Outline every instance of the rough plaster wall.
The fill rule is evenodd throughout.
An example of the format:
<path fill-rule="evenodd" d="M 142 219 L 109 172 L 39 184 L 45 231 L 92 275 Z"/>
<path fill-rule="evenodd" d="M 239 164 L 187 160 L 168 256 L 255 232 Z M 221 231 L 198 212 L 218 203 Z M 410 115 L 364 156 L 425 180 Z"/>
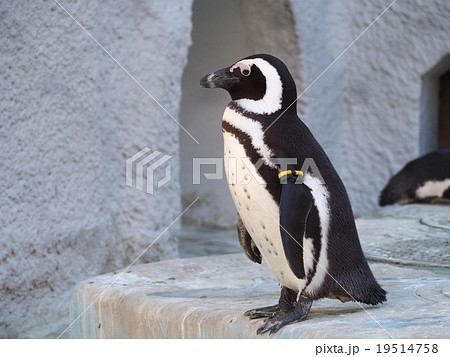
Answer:
<path fill-rule="evenodd" d="M 301 73 L 303 80 L 304 93 L 301 97 L 303 112 L 302 119 L 325 150 L 339 173 L 342 173 L 342 141 L 345 117 L 345 106 L 342 94 L 345 89 L 344 75 L 346 59 L 342 57 L 331 69 L 324 73 L 320 79 L 315 81 L 322 73 L 345 48 L 347 44 L 346 24 L 342 22 L 343 10 L 336 2 L 322 1 L 304 2 L 292 1 L 292 6 L 296 22 L 300 49 Z"/>
<path fill-rule="evenodd" d="M 199 203 L 185 214 L 184 222 L 188 224 L 228 227 L 236 225 L 236 211 L 230 196 L 226 180 L 207 180 L 202 178 L 201 185 L 192 185 L 192 157 L 223 157 L 223 143 L 221 127 L 221 118 L 226 105 L 230 101 L 229 96 L 224 90 L 206 90 L 199 87 L 199 78 L 212 71 L 229 65 L 239 59 L 255 53 L 271 53 L 285 60 L 296 80 L 299 89 L 301 89 L 298 41 L 295 30 L 295 24 L 289 1 L 227 1 L 195 0 L 193 7 L 193 44 L 189 52 L 189 60 L 183 78 L 183 97 L 181 109 L 182 124 L 198 139 L 200 146 L 186 135 L 180 133 L 181 155 L 181 178 L 184 206 L 188 205 L 195 197 L 200 196 Z M 214 167 L 206 166 L 201 172 L 214 172 Z"/>
<path fill-rule="evenodd" d="M 297 90 L 300 94 L 303 85 L 300 73 L 301 63 L 299 59 L 300 54 L 295 22 L 291 4 L 289 0 L 278 1 L 266 0 L 240 0 L 239 4 L 245 21 L 243 24 L 247 32 L 249 52 L 254 53 L 268 53 L 278 57 L 283 60 L 289 69 L 297 85 Z"/>
<path fill-rule="evenodd" d="M 437 63 L 449 50 L 448 0 L 431 1 L 399 1 L 373 26 L 304 94 L 305 110 L 304 120 L 326 151 L 347 187 L 354 210 L 358 216 L 377 209 L 378 194 L 389 178 L 407 162 L 419 154 L 420 106 L 422 76 Z M 318 2 L 292 2 L 298 29 L 304 86 L 309 86 L 382 11 L 389 5 L 392 1 L 345 1 L 331 2 L 323 0 Z M 429 133 L 421 134 L 429 138 Z"/>
<path fill-rule="evenodd" d="M 179 177 L 178 162 L 178 126 L 116 65 L 54 1 L 36 2 L 2 2 L 0 6 L 0 67 L 1 83 L 0 153 L 1 210 L 0 219 L 0 337 L 35 336 L 57 337 L 63 325 L 54 322 L 66 314 L 69 292 L 76 282 L 96 274 L 121 268 L 137 257 L 169 224 L 181 211 L 179 181 L 173 180 L 152 196 L 125 186 L 125 159 L 146 146 L 174 155 L 171 161 L 173 177 Z M 116 2 L 61 2 L 125 68 L 177 118 L 181 94 L 180 81 L 190 42 L 190 3 L 186 1 L 167 6 L 164 1 Z M 141 261 L 146 261 L 176 257 L 177 224 L 154 245 Z"/>
<path fill-rule="evenodd" d="M 357 44 L 349 50 L 347 77 L 348 89 L 345 94 L 347 109 L 345 136 L 343 141 L 344 171 L 343 178 L 349 191 L 356 213 L 363 214 L 377 208 L 378 195 L 390 176 L 402 168 L 404 164 L 420 154 L 420 137 L 427 137 L 425 133 L 420 134 L 421 98 L 422 76 L 437 64 L 450 50 L 450 24 L 447 17 L 450 12 L 450 3 L 445 0 L 433 1 L 398 1 L 361 39 Z M 348 17 L 346 21 L 351 25 L 351 38 L 355 37 L 389 5 L 389 0 L 380 4 L 368 0 L 354 2 L 347 6 Z"/>

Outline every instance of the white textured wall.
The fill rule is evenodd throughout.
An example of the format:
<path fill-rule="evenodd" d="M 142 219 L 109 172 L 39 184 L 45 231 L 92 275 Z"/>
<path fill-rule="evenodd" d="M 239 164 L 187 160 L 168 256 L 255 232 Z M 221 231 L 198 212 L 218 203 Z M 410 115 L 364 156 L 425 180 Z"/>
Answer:
<path fill-rule="evenodd" d="M 421 132 L 421 122 L 421 110 L 425 109 L 421 100 L 421 91 L 424 75 L 438 63 L 450 50 L 450 23 L 448 19 L 450 12 L 450 2 L 445 0 L 417 1 L 398 1 L 366 35 L 350 53 L 347 76 L 348 90 L 346 94 L 347 108 L 346 133 L 343 150 L 346 160 L 344 164 L 344 179 L 358 213 L 365 213 L 373 210 L 376 206 L 379 193 L 392 175 L 403 167 L 405 163 L 425 153 L 420 151 L 421 139 L 438 134 Z M 377 15 L 383 7 L 367 1 L 355 1 L 354 11 L 362 15 L 350 17 L 353 37 Z"/>
<path fill-rule="evenodd" d="M 181 211 L 179 180 L 174 179 L 151 196 L 125 185 L 125 159 L 146 146 L 174 156 L 171 160 L 173 178 L 179 176 L 179 128 L 127 74 L 53 1 L 15 1 L 0 3 L 0 94 L 1 106 L 0 129 L 0 337 L 35 336 L 55 336 L 66 325 L 54 321 L 67 314 L 69 291 L 77 282 L 90 276 L 124 267 L 138 256 L 172 221 Z M 174 117 L 178 117 L 181 94 L 181 78 L 190 42 L 190 1 L 168 4 L 163 1 L 146 1 L 132 2 L 124 1 L 60 1 L 67 9 Z M 177 224 L 150 249 L 140 262 L 176 257 Z"/>
<path fill-rule="evenodd" d="M 345 183 L 356 214 L 364 214 L 376 209 L 379 193 L 391 175 L 400 169 L 406 162 L 420 155 L 421 140 L 433 141 L 429 137 L 435 134 L 426 132 L 430 126 L 424 125 L 421 133 L 421 111 L 426 110 L 421 103 L 422 77 L 440 61 L 450 50 L 450 23 L 448 19 L 450 4 L 447 0 L 421 1 L 399 1 L 374 24 L 304 96 L 306 122 L 328 153 Z M 292 2 L 298 26 L 302 66 L 305 86 L 312 82 L 392 1 L 354 1 Z"/>

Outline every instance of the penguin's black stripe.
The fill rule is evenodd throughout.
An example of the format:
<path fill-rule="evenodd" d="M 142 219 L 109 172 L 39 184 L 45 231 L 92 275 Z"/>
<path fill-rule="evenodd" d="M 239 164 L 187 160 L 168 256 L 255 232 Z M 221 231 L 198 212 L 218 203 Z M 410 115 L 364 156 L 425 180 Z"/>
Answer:
<path fill-rule="evenodd" d="M 277 116 L 278 115 L 282 113 L 282 109 L 276 112 L 269 115 L 263 114 L 259 114 L 245 110 L 237 103 L 233 101 L 228 104 L 228 108 L 229 108 L 247 118 L 257 121 L 261 123 L 263 128 L 263 132 L 268 127 Z"/>
<path fill-rule="evenodd" d="M 245 152 L 247 156 L 254 165 L 256 165 L 259 159 L 263 159 L 258 153 L 256 149 L 252 145 L 250 136 L 242 131 L 233 126 L 229 123 L 225 121 L 222 121 L 222 127 L 223 131 L 227 132 L 234 136 L 244 148 Z M 278 206 L 280 204 L 281 192 L 281 186 L 278 179 L 278 170 L 272 168 L 265 163 L 257 170 L 267 184 L 266 188 Z"/>

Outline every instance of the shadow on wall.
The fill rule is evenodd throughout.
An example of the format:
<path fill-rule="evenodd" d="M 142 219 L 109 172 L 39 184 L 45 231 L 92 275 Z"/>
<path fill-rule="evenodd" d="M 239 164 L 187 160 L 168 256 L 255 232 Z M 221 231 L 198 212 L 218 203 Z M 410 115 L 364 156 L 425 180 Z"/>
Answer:
<path fill-rule="evenodd" d="M 181 185 L 184 207 L 199 195 L 199 203 L 183 216 L 185 224 L 208 226 L 229 227 L 236 225 L 236 211 L 230 196 L 225 177 L 220 180 L 206 180 L 201 174 L 201 185 L 193 185 L 192 159 L 196 157 L 223 158 L 223 144 L 221 126 L 221 117 L 230 96 L 223 90 L 207 91 L 199 87 L 199 79 L 211 71 L 230 65 L 240 59 L 254 53 L 272 53 L 284 60 L 295 79 L 299 91 L 303 85 L 300 76 L 298 42 L 293 14 L 289 1 L 272 2 L 268 1 L 250 2 L 246 1 L 194 0 L 193 9 L 193 18 L 192 45 L 189 50 L 188 63 L 183 74 L 182 87 L 183 91 L 180 114 L 181 124 L 199 140 L 200 144 L 195 143 L 185 132 L 180 132 L 181 164 Z M 202 166 L 202 172 L 214 172 L 214 166 Z"/>

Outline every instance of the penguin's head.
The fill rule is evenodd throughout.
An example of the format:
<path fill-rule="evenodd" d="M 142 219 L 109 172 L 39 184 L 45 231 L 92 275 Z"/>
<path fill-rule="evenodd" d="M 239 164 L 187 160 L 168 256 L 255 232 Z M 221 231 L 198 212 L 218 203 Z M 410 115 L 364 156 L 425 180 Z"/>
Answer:
<path fill-rule="evenodd" d="M 228 91 L 233 101 L 243 108 L 244 110 L 258 114 L 272 114 L 288 107 L 297 99 L 296 86 L 292 77 L 284 63 L 276 57 L 266 54 L 256 54 L 240 60 L 229 67 L 218 70 L 207 75 L 200 80 L 200 85 L 205 88 L 222 88 Z"/>

